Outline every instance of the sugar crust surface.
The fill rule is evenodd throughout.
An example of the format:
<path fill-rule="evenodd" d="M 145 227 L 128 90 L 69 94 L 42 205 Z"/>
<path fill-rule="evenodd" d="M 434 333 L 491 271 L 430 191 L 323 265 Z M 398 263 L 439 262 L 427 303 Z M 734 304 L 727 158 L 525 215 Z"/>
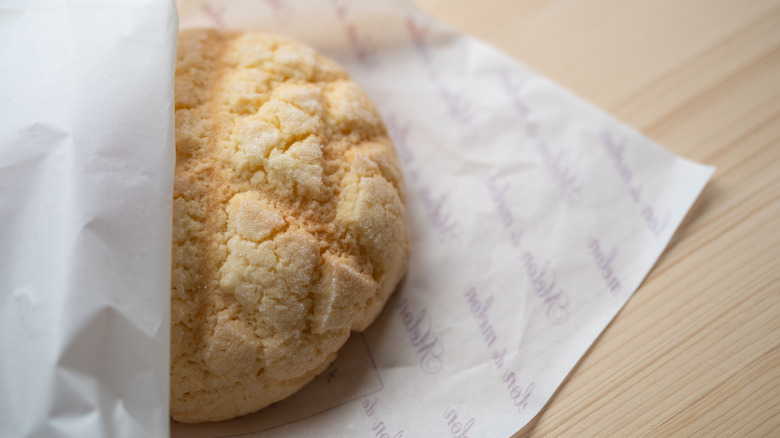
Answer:
<path fill-rule="evenodd" d="M 295 392 L 328 366 L 352 330 L 363 330 L 374 320 L 405 272 L 409 246 L 404 210 L 404 186 L 395 150 L 371 101 L 341 68 L 306 45 L 287 38 L 257 33 L 221 33 L 211 30 L 191 30 L 180 32 L 175 80 L 176 100 L 176 165 L 174 191 L 171 351 L 171 416 L 182 422 L 218 421 L 254 412 Z"/>

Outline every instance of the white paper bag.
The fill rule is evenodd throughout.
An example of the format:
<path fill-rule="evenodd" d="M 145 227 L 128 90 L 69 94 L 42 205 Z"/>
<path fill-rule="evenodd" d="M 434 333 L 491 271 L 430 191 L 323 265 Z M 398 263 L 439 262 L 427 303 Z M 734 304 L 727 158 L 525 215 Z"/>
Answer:
<path fill-rule="evenodd" d="M 149 1 L 7 1 L 0 5 L 0 219 L 0 437 L 151 437 L 168 435 L 168 407 L 171 208 L 173 161 L 173 75 L 177 18 L 173 2 Z"/>

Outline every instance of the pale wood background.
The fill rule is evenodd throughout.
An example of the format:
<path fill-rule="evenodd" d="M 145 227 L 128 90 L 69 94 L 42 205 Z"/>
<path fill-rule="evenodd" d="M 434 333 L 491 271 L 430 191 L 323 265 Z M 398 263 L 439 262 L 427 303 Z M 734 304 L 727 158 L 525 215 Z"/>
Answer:
<path fill-rule="evenodd" d="M 715 175 L 645 282 L 577 366 L 541 414 L 515 437 L 610 437 L 633 436 L 780 437 L 780 1 L 741 0 L 418 0 L 421 6 L 440 19 L 490 43 L 619 118 L 679 155 L 718 167 Z"/>

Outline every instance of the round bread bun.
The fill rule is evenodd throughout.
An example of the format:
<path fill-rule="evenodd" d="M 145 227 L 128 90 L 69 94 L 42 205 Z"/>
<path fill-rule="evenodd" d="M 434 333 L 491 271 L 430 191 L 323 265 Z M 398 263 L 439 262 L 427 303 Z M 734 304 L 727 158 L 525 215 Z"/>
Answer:
<path fill-rule="evenodd" d="M 222 33 L 212 30 L 191 30 L 180 32 L 175 79 L 176 160 L 174 191 L 171 356 L 171 417 L 184 423 L 223 420 L 250 413 L 291 395 L 325 369 L 333 360 L 352 330 L 363 331 L 377 316 L 406 271 L 409 247 L 402 176 L 394 147 L 375 107 L 364 93 L 339 66 L 310 47 L 288 38 L 257 33 Z"/>

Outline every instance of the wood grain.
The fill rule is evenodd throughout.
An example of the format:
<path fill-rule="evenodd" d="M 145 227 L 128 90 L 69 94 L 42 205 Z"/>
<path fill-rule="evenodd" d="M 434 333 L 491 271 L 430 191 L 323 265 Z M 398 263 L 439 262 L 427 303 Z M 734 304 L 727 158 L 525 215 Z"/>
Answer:
<path fill-rule="evenodd" d="M 761 436 L 780 437 L 780 1 L 694 0 L 417 0 L 432 15 L 486 41 L 599 106 L 679 155 L 718 167 L 716 173 L 642 286 L 591 348 L 538 417 L 513 437 L 666 436 L 746 437 Z"/>

